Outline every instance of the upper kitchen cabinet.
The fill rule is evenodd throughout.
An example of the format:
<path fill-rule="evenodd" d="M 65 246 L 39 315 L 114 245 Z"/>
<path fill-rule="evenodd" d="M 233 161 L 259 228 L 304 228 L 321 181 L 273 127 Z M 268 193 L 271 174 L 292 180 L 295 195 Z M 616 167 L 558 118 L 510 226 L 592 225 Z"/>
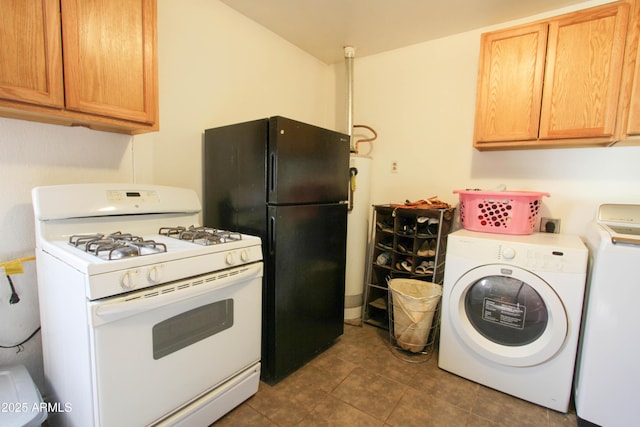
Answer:
<path fill-rule="evenodd" d="M 107 2 L 95 0 L 0 0 L 2 10 L 0 34 L 0 53 L 3 59 L 0 63 L 0 116 L 59 124 L 86 127 L 107 131 L 134 134 L 158 130 L 156 0 L 111 0 Z"/>
<path fill-rule="evenodd" d="M 629 14 L 629 2 L 619 2 L 564 15 L 548 20 L 482 35 L 474 145 L 478 150 L 494 150 L 607 145 L 616 139 L 618 108 Z"/>

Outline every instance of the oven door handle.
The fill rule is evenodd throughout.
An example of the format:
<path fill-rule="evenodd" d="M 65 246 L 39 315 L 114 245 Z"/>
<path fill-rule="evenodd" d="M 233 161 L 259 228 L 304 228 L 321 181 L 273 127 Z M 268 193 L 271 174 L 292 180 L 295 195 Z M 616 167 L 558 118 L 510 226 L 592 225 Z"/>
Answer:
<path fill-rule="evenodd" d="M 263 269 L 263 264 L 260 262 L 251 264 L 232 270 L 223 271 L 211 274 L 204 277 L 200 276 L 188 280 L 180 281 L 150 289 L 146 293 L 144 290 L 139 292 L 140 296 L 134 299 L 130 296 L 119 297 L 115 300 L 93 302 L 91 309 L 93 326 L 97 326 L 163 307 L 167 305 L 172 304 L 213 292 L 244 282 L 254 278 L 262 277 Z"/>

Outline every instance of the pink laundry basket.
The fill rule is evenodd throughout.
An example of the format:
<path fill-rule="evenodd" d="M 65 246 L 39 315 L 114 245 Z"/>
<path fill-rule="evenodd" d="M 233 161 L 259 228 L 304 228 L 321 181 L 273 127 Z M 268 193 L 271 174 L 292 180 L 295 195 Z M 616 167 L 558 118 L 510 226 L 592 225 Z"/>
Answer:
<path fill-rule="evenodd" d="M 452 192 L 460 195 L 459 210 L 461 225 L 468 230 L 492 233 L 521 235 L 530 234 L 534 231 L 538 215 L 542 202 L 542 196 L 550 197 L 550 193 L 523 191 L 507 191 L 499 192 L 468 190 L 456 190 Z"/>

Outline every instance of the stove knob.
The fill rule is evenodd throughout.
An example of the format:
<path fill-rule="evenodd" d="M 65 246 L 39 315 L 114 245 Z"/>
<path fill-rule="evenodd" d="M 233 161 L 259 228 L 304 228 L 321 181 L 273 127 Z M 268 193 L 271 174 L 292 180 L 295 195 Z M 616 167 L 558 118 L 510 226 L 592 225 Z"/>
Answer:
<path fill-rule="evenodd" d="M 250 258 L 248 250 L 247 251 L 246 249 L 241 251 L 240 258 L 242 262 L 248 262 Z"/>
<path fill-rule="evenodd" d="M 121 286 L 125 289 L 131 289 L 135 288 L 136 284 L 136 279 L 137 271 L 134 271 L 130 270 L 125 272 L 121 279 Z"/>
<path fill-rule="evenodd" d="M 235 263 L 235 258 L 233 253 L 232 252 L 228 252 L 225 257 L 225 261 L 227 265 L 234 265 Z"/>
<path fill-rule="evenodd" d="M 154 284 L 156 284 L 160 282 L 161 278 L 161 266 L 152 266 L 149 270 L 147 274 L 148 281 Z"/>

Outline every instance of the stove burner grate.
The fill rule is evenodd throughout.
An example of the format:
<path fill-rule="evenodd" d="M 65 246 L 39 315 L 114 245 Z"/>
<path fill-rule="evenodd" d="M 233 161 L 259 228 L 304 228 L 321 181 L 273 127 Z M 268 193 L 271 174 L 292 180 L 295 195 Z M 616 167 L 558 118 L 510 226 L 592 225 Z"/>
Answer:
<path fill-rule="evenodd" d="M 163 227 L 159 229 L 159 234 L 179 239 L 206 246 L 241 240 L 243 236 L 238 232 L 233 232 L 207 227 L 199 227 L 191 226 L 187 228 L 182 226 L 178 227 Z"/>
<path fill-rule="evenodd" d="M 106 236 L 102 234 L 72 235 L 69 239 L 69 244 L 96 256 L 105 258 L 109 260 L 121 259 L 127 257 L 145 255 L 164 252 L 167 252 L 166 245 L 152 240 L 145 240 L 138 236 L 126 233 L 116 232 Z"/>

